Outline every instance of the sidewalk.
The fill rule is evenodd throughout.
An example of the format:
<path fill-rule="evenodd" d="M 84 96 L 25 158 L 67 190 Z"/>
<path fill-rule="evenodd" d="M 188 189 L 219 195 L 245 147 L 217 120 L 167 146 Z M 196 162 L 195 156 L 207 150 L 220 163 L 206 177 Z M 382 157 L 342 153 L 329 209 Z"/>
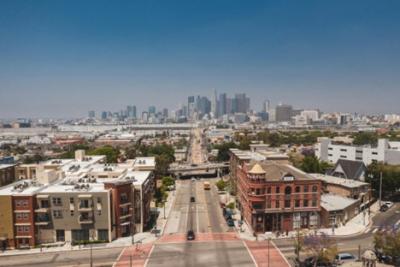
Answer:
<path fill-rule="evenodd" d="M 377 202 L 371 206 L 370 210 L 371 212 L 369 217 L 367 211 L 365 214 L 365 219 L 363 211 L 353 218 L 344 225 L 334 229 L 334 233 L 332 232 L 332 228 L 322 228 L 317 230 L 317 233 L 323 233 L 327 235 L 336 236 L 348 236 L 357 235 L 366 232 L 372 225 L 372 219 L 379 211 L 379 207 Z M 246 222 L 243 222 L 243 226 L 239 227 L 238 222 L 240 219 L 240 212 L 235 208 L 235 215 L 233 216 L 235 220 L 235 224 L 239 237 L 243 239 L 251 241 L 260 240 L 265 240 L 269 238 L 274 239 L 287 238 L 294 237 L 298 234 L 295 230 L 288 233 L 289 235 L 283 234 L 278 237 L 272 232 L 267 232 L 263 234 L 258 234 L 256 238 L 253 234 L 253 230 L 248 226 Z M 301 230 L 305 234 L 313 232 L 313 230 Z"/>
<path fill-rule="evenodd" d="M 77 250 L 90 249 L 91 245 L 93 249 L 99 249 L 125 247 L 132 245 L 132 236 L 127 237 L 119 238 L 109 243 L 105 243 L 88 245 L 81 245 L 71 246 L 71 244 L 66 242 L 66 244 L 55 247 L 43 248 L 36 248 L 24 250 L 7 250 L 3 252 L 0 251 L 0 257 L 3 256 L 21 255 L 30 254 L 45 253 L 50 252 L 73 251 Z M 156 223 L 156 228 L 158 233 L 157 237 L 154 233 L 148 232 L 136 233 L 133 237 L 135 244 L 145 244 L 152 243 L 157 240 L 162 233 L 164 229 L 167 220 L 164 217 L 164 207 L 156 207 L 159 214 Z M 169 193 L 165 207 L 165 216 L 167 219 L 171 210 L 173 203 L 175 199 L 175 191 L 169 192 Z"/>

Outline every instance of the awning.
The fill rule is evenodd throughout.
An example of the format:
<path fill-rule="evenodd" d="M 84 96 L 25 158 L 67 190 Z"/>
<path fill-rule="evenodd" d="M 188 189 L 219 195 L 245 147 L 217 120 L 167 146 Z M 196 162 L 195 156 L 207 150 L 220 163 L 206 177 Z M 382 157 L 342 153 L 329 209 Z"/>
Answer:
<path fill-rule="evenodd" d="M 49 195 L 37 195 L 36 198 L 45 199 L 49 198 Z"/>

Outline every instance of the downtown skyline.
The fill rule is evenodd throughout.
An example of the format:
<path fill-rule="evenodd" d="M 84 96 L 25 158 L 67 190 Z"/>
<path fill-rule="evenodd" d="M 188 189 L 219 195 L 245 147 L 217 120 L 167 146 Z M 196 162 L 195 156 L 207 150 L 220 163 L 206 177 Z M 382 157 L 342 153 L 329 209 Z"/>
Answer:
<path fill-rule="evenodd" d="M 385 5 L 372 1 L 355 1 L 324 3 L 313 1 L 301 4 L 291 1 L 280 3 L 255 2 L 250 6 L 231 1 L 211 2 L 136 3 L 122 2 L 118 5 L 112 5 L 104 1 L 89 2 L 45 1 L 38 3 L 19 1 L 3 1 L 0 5 L 0 32 L 3 40 L 0 45 L 0 118 L 29 117 L 80 117 L 90 110 L 116 110 L 125 105 L 134 104 L 141 111 L 152 105 L 173 110 L 185 103 L 187 95 L 199 95 L 211 97 L 214 89 L 232 95 L 243 91 L 252 99 L 251 108 L 259 111 L 265 98 L 274 103 L 288 103 L 300 108 L 317 108 L 329 112 L 340 111 L 370 114 L 383 113 L 399 113 L 397 101 L 400 97 L 398 86 L 400 32 L 398 12 L 400 5 L 397 1 L 386 1 Z"/>

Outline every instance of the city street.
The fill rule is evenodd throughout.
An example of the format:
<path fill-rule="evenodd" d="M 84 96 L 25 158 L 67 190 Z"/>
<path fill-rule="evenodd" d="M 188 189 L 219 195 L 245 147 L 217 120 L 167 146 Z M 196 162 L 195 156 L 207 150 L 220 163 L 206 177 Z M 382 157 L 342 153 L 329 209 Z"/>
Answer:
<path fill-rule="evenodd" d="M 65 251 L 36 254 L 31 254 L 7 256 L 1 256 L 0 261 L 0 267 L 7 267 L 12 266 L 17 267 L 36 266 L 45 267 L 78 266 L 85 267 L 90 265 L 90 252 L 89 248 L 84 250 L 74 251 Z M 108 248 L 104 249 L 92 249 L 93 257 L 93 266 L 100 267 L 105 267 L 112 266 L 115 261 L 123 249 L 124 248 Z"/>
<path fill-rule="evenodd" d="M 400 203 L 396 203 L 395 205 L 386 212 L 381 212 L 376 215 L 372 220 L 373 224 L 366 232 L 356 235 L 339 237 L 335 238 L 337 242 L 338 248 L 340 252 L 347 252 L 351 253 L 356 256 L 358 256 L 359 245 L 362 253 L 364 250 L 373 248 L 373 236 L 375 232 L 382 231 L 391 231 L 395 225 L 399 226 L 400 222 Z M 282 239 L 273 240 L 277 246 L 288 259 L 296 257 L 295 256 L 293 243 L 295 242 L 290 238 L 286 238 Z"/>

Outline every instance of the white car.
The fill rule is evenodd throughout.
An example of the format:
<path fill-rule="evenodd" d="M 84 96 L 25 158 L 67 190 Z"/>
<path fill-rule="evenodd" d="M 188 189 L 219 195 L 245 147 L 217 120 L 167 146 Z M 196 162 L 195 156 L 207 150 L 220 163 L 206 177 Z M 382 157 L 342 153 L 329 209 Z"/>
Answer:
<path fill-rule="evenodd" d="M 384 205 L 385 205 L 389 208 L 391 208 L 392 207 L 394 203 L 390 201 L 385 201 L 381 204 Z"/>

